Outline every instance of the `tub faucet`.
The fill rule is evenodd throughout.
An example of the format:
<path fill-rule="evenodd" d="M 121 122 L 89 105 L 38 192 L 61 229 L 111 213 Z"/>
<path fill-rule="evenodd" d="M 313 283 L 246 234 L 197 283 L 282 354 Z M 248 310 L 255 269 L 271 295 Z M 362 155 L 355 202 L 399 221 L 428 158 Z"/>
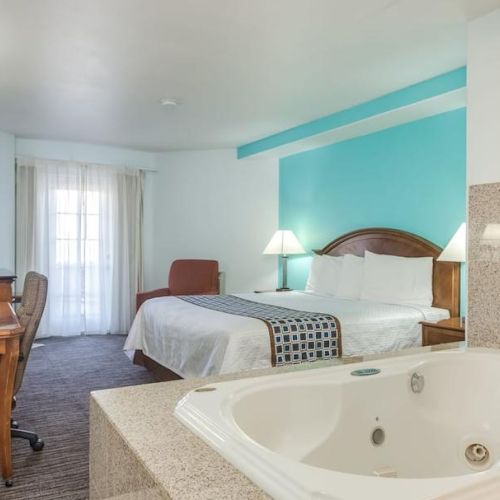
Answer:
<path fill-rule="evenodd" d="M 419 372 L 414 372 L 411 377 L 410 383 L 412 392 L 417 393 L 421 393 L 424 387 L 425 381 L 424 376 L 418 373 Z"/>

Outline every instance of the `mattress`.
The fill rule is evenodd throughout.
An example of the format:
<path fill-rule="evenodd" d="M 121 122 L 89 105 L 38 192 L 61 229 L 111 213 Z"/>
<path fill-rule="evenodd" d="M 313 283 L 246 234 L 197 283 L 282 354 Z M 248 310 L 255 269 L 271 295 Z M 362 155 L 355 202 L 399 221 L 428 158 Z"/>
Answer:
<path fill-rule="evenodd" d="M 126 341 L 124 348 L 130 356 L 135 350 L 142 350 L 146 355 L 184 378 L 197 377 L 270 367 L 271 361 L 269 333 L 266 324 L 258 319 L 233 315 L 199 307 L 175 297 L 170 296 L 151 299 L 145 302 L 137 313 Z M 342 335 L 343 357 L 393 351 L 421 345 L 421 321 L 438 321 L 450 317 L 447 310 L 432 307 L 392 304 L 358 300 L 341 299 L 309 292 L 292 291 L 284 293 L 275 292 L 263 293 L 236 294 L 244 299 L 305 311 L 335 315 L 340 320 Z"/>

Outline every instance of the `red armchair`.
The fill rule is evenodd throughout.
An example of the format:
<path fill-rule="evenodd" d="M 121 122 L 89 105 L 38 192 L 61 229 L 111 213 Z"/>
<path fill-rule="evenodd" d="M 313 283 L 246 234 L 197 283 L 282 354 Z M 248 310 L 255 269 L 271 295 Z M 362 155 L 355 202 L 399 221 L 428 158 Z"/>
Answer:
<path fill-rule="evenodd" d="M 219 279 L 218 262 L 214 260 L 186 259 L 182 260 L 176 260 L 172 263 L 169 274 L 168 283 L 168 288 L 163 288 L 147 292 L 141 292 L 136 294 L 136 310 L 138 310 L 143 302 L 151 298 L 173 295 L 212 295 L 219 294 Z"/>

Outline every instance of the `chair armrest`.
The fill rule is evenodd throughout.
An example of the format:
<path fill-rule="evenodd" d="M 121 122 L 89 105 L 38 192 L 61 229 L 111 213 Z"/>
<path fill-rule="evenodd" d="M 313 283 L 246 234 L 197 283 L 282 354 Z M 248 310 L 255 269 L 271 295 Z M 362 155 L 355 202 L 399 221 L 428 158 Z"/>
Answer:
<path fill-rule="evenodd" d="M 136 294 L 136 311 L 139 310 L 140 306 L 147 300 L 158 297 L 167 296 L 171 295 L 169 288 L 161 288 L 152 291 L 140 292 Z"/>

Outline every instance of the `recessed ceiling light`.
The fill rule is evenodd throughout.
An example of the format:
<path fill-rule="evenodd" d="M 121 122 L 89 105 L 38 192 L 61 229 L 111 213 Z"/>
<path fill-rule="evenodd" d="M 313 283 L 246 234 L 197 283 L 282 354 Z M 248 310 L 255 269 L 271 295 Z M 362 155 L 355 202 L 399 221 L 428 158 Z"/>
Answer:
<path fill-rule="evenodd" d="M 164 106 L 174 107 L 178 105 L 178 101 L 176 99 L 170 98 L 162 98 L 160 99 L 160 103 L 163 107 Z"/>

